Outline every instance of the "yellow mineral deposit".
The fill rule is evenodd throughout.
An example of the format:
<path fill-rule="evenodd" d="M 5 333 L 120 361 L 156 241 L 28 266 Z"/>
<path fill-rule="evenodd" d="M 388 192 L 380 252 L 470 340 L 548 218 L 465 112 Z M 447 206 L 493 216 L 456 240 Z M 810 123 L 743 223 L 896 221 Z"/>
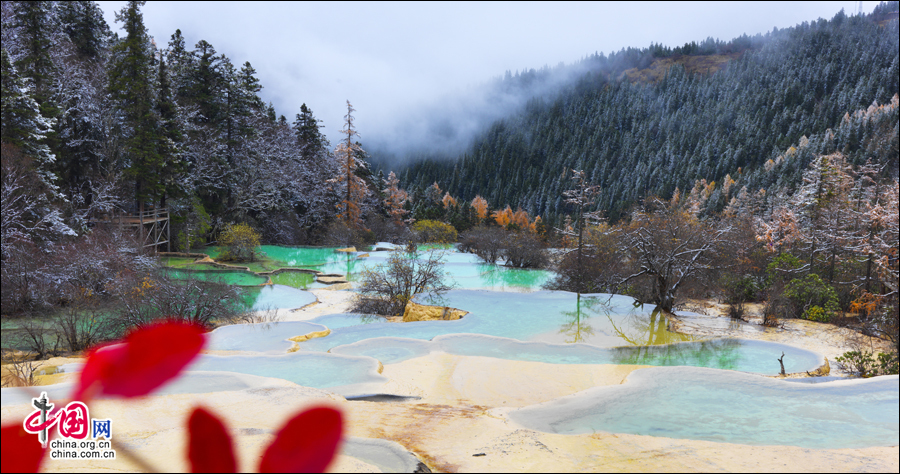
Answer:
<path fill-rule="evenodd" d="M 403 322 L 425 321 L 444 320 L 458 320 L 469 312 L 447 307 L 438 306 L 422 305 L 411 301 L 407 304 L 403 316 Z"/>
<path fill-rule="evenodd" d="M 323 331 L 312 332 L 308 334 L 292 337 L 288 339 L 294 343 L 289 352 L 295 352 L 301 348 L 297 343 L 301 343 L 310 339 L 324 337 L 328 336 L 331 332 L 330 328 Z"/>

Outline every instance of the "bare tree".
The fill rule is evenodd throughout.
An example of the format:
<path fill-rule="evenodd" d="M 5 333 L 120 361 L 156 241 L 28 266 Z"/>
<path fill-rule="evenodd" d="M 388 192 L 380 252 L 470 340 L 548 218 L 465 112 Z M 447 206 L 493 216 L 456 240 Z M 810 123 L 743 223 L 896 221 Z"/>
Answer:
<path fill-rule="evenodd" d="M 504 245 L 506 231 L 496 226 L 478 226 L 467 231 L 460 235 L 460 241 L 459 250 L 468 253 L 473 253 L 486 263 L 493 264 L 501 257 Z"/>
<path fill-rule="evenodd" d="M 417 294 L 441 295 L 454 287 L 445 282 L 445 273 L 443 267 L 443 251 L 433 249 L 423 254 L 409 253 L 401 249 L 392 252 L 387 262 L 374 268 L 363 272 L 358 291 L 360 296 L 354 311 L 387 315 L 402 315 L 408 302 Z"/>
<path fill-rule="evenodd" d="M 246 308 L 236 287 L 228 285 L 192 280 L 175 282 L 162 278 L 146 278 L 139 286 L 135 287 L 123 297 L 121 304 L 116 310 L 117 321 L 121 329 L 126 330 L 132 327 L 142 326 L 161 318 L 175 319 L 198 324 L 208 327 L 214 327 L 221 324 L 231 324 L 246 317 Z"/>
<path fill-rule="evenodd" d="M 628 258 L 634 272 L 620 281 L 620 288 L 641 278 L 648 279 L 649 300 L 667 312 L 672 310 L 677 292 L 685 283 L 718 266 L 715 256 L 718 247 L 725 242 L 732 228 L 725 222 L 701 222 L 686 212 L 673 208 L 664 201 L 653 198 L 644 208 L 633 215 L 631 224 L 624 228 L 620 242 L 620 249 Z"/>
<path fill-rule="evenodd" d="M 586 212 L 595 202 L 600 192 L 600 187 L 596 185 L 589 185 L 582 170 L 572 170 L 572 179 L 574 188 L 563 192 L 566 202 L 576 207 L 576 223 L 577 229 L 573 232 L 568 227 L 556 230 L 567 237 L 577 235 L 577 246 L 574 250 L 576 255 L 576 271 L 577 275 L 574 281 L 576 285 L 575 291 L 581 294 L 585 290 L 584 285 L 586 266 L 584 251 L 584 234 L 586 226 L 591 222 L 596 223 L 601 219 L 598 211 Z"/>
<path fill-rule="evenodd" d="M 7 374 L 2 377 L 2 386 L 11 387 L 17 387 L 24 386 L 28 387 L 36 385 L 36 377 L 43 364 L 35 360 L 32 360 L 21 354 L 14 354 L 10 359 L 9 364 L 3 364 L 7 370 Z"/>

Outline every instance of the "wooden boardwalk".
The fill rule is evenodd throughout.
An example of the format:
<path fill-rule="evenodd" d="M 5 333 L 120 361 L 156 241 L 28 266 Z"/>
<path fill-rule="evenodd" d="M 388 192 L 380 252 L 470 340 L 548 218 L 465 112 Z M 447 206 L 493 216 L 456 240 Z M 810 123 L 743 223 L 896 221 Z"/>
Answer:
<path fill-rule="evenodd" d="M 170 236 L 169 213 L 167 208 L 156 208 L 132 214 L 122 214 L 99 219 L 96 223 L 106 226 L 116 227 L 121 231 L 129 230 L 137 231 L 140 235 L 140 241 L 143 248 L 151 247 L 157 251 L 161 251 L 160 246 L 165 244 L 165 251 L 170 251 Z"/>

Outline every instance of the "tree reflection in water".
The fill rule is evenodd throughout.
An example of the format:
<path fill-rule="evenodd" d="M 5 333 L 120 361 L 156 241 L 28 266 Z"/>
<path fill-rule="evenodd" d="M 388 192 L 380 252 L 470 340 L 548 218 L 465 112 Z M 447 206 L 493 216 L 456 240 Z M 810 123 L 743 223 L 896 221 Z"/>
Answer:
<path fill-rule="evenodd" d="M 694 336 L 667 331 L 668 319 L 658 308 L 648 315 L 641 306 L 636 306 L 624 313 L 621 307 L 616 307 L 611 303 L 613 295 L 583 295 L 577 293 L 575 311 L 561 311 L 565 319 L 558 332 L 567 336 L 566 343 L 591 343 L 590 339 L 599 331 L 603 335 L 615 337 L 627 344 L 637 346 L 658 345 L 697 340 Z M 606 318 L 595 319 L 591 325 L 591 318 L 602 315 Z"/>
<path fill-rule="evenodd" d="M 745 341 L 738 339 L 714 339 L 716 340 L 700 341 L 688 344 L 675 344 L 644 346 L 630 346 L 611 348 L 611 359 L 614 363 L 623 364 L 667 366 L 689 366 L 712 367 L 737 371 L 741 355 L 740 348 Z"/>
<path fill-rule="evenodd" d="M 594 334 L 594 329 L 586 322 L 589 318 L 603 312 L 609 315 L 609 298 L 605 302 L 599 297 L 585 297 L 582 302 L 582 295 L 578 292 L 576 300 L 576 307 L 575 311 L 565 311 L 561 313 L 567 320 L 562 325 L 559 332 L 567 336 L 566 343 L 580 343 L 587 342 L 584 340 Z"/>
<path fill-rule="evenodd" d="M 476 264 L 479 279 L 483 287 L 497 287 L 501 288 L 512 287 L 528 290 L 533 290 L 539 287 L 542 282 L 546 279 L 546 274 L 538 270 L 513 268 L 492 264 Z"/>
<path fill-rule="evenodd" d="M 636 311 L 641 306 L 637 306 L 624 315 L 613 318 L 613 314 L 608 310 L 606 314 L 614 334 L 630 344 L 638 346 L 668 344 L 679 342 L 697 340 L 694 336 L 667 331 L 668 319 L 658 307 L 654 309 L 648 317 L 645 313 Z"/>

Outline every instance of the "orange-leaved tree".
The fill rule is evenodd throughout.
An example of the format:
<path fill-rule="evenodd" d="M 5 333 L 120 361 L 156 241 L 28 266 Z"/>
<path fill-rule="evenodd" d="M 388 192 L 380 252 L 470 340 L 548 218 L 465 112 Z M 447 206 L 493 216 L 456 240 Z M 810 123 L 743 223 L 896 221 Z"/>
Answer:
<path fill-rule="evenodd" d="M 399 180 L 392 170 L 387 178 L 383 180 L 386 187 L 383 191 L 385 195 L 384 205 L 387 209 L 390 216 L 396 225 L 403 225 L 403 218 L 408 212 L 404 207 L 408 199 L 408 193 L 404 190 L 399 188 Z"/>
<path fill-rule="evenodd" d="M 475 210 L 480 223 L 486 219 L 488 215 L 488 204 L 486 200 L 479 195 L 476 195 L 471 204 Z"/>
<path fill-rule="evenodd" d="M 348 113 L 344 116 L 345 124 L 340 132 L 347 137 L 335 147 L 335 155 L 340 165 L 340 173 L 329 182 L 343 185 L 343 198 L 338 206 L 340 210 L 338 218 L 343 220 L 349 227 L 361 227 L 361 204 L 367 194 L 367 188 L 364 180 L 355 174 L 357 169 L 366 167 L 365 162 L 356 157 L 364 153 L 359 144 L 353 142 L 353 137 L 360 135 L 354 128 L 353 122 L 354 118 L 352 114 L 355 110 L 347 100 Z"/>

